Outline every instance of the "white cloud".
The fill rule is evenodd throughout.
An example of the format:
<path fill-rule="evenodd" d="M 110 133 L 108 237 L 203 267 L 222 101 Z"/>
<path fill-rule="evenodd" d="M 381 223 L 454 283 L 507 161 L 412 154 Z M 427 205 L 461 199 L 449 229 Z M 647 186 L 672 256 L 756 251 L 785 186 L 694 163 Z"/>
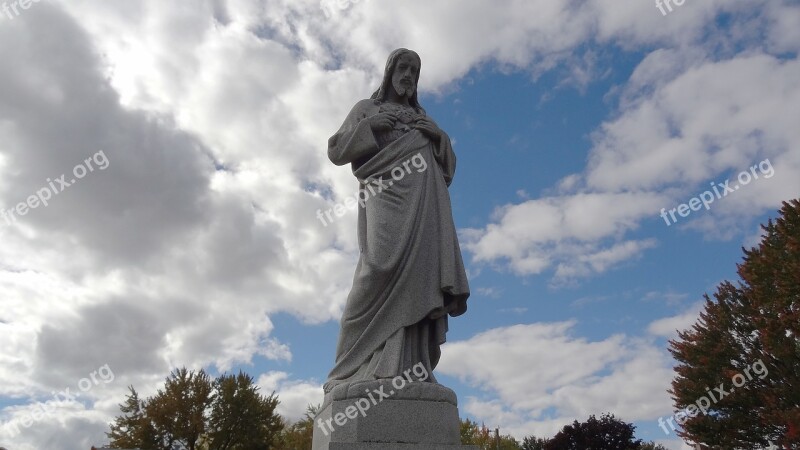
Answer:
<path fill-rule="evenodd" d="M 256 383 L 261 389 L 262 394 L 268 395 L 272 392 L 276 393 L 281 403 L 277 406 L 277 412 L 287 419 L 290 423 L 303 418 L 309 405 L 318 406 L 322 404 L 323 398 L 323 394 L 322 385 L 312 381 L 294 380 L 290 380 L 288 373 L 277 371 L 271 371 L 260 376 Z"/>
<path fill-rule="evenodd" d="M 590 193 L 545 198 L 501 207 L 494 214 L 495 221 L 482 230 L 467 230 L 464 248 L 471 251 L 475 262 L 486 262 L 505 258 L 514 272 L 523 275 L 539 273 L 551 266 L 557 266 L 556 279 L 568 279 L 606 271 L 617 263 L 639 255 L 643 251 L 656 245 L 654 240 L 622 241 L 618 239 L 624 232 L 638 228 L 636 219 L 650 213 L 662 198 L 657 193 Z M 610 247 L 603 246 L 608 239 L 612 242 Z"/>
<path fill-rule="evenodd" d="M 702 62 L 664 83 L 653 94 L 630 100 L 630 106 L 619 118 L 604 124 L 597 137 L 587 178 L 590 187 L 603 190 L 648 189 L 682 183 L 692 186 L 705 185 L 727 171 L 745 170 L 765 157 L 792 174 L 797 170 L 793 147 L 800 139 L 800 134 L 787 116 L 800 95 L 800 64 L 797 60 L 782 61 L 765 54 L 752 54 L 718 62 Z M 785 178 L 776 183 L 759 183 L 760 197 L 768 194 L 761 203 L 772 203 L 795 186 Z M 776 177 L 781 175 L 776 167 Z"/>
<path fill-rule="evenodd" d="M 529 435 L 552 436 L 565 424 L 577 419 L 583 420 L 591 414 L 610 412 L 627 421 L 652 419 L 670 410 L 670 401 L 666 391 L 673 376 L 669 355 L 662 349 L 649 342 L 616 334 L 600 341 L 590 341 L 576 336 L 573 330 L 575 322 L 525 324 L 492 329 L 466 340 L 445 344 L 438 371 L 456 377 L 484 392 L 486 398 L 468 398 L 463 411 L 490 426 L 501 424 L 507 432 L 519 438 Z"/>
<path fill-rule="evenodd" d="M 704 302 L 698 302 L 693 305 L 686 311 L 678 315 L 657 320 L 651 323 L 648 327 L 648 332 L 653 335 L 672 339 L 677 338 L 677 332 L 690 329 L 692 325 L 699 320 L 699 315 L 705 306 Z"/>
<path fill-rule="evenodd" d="M 500 298 L 502 294 L 502 289 L 495 287 L 478 287 L 474 289 L 474 293 L 482 296 L 494 299 Z"/>
<path fill-rule="evenodd" d="M 106 416 L 103 412 L 86 408 L 81 403 L 63 404 L 47 405 L 53 410 L 48 414 L 36 404 L 15 408 L 6 408 L 3 415 L 5 420 L 0 426 L 0 442 L 7 444 L 9 449 L 22 450 L 39 450 L 45 448 L 61 448 L 67 441 L 72 448 L 89 448 L 107 440 L 104 434 L 107 430 Z"/>
<path fill-rule="evenodd" d="M 468 230 L 465 248 L 473 252 L 475 262 L 507 261 L 509 268 L 520 275 L 537 274 L 555 265 L 555 283 L 600 273 L 657 245 L 656 240 L 625 240 L 625 235 L 656 216 L 662 208 L 669 210 L 711 188 L 708 183 L 723 183 L 754 166 L 760 177 L 700 211 L 679 226 L 699 230 L 709 236 L 726 239 L 751 230 L 742 227 L 766 211 L 779 208 L 781 201 L 800 193 L 800 132 L 792 120 L 800 100 L 800 61 L 783 60 L 757 52 L 718 62 L 705 61 L 696 50 L 681 57 L 670 51 L 659 50 L 648 56 L 634 73 L 623 97 L 620 116 L 602 125 L 595 135 L 587 169 L 579 181 L 574 174 L 561 181 L 559 196 L 530 200 L 500 208 L 486 228 Z"/>

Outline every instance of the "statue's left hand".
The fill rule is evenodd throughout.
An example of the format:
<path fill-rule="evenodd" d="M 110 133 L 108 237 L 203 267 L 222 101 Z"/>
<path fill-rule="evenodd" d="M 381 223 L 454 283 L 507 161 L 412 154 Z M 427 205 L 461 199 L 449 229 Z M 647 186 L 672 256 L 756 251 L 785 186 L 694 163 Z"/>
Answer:
<path fill-rule="evenodd" d="M 415 120 L 412 127 L 419 130 L 426 135 L 432 140 L 436 142 L 439 142 L 443 133 L 442 131 L 432 120 L 425 116 L 423 116 Z"/>

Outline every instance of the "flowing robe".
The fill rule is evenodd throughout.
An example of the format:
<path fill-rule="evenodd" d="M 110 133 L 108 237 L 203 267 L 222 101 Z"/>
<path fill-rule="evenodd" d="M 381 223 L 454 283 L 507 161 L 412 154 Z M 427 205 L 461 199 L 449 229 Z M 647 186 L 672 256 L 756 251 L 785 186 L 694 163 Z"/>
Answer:
<path fill-rule="evenodd" d="M 354 107 L 337 133 L 329 139 L 328 156 L 337 165 L 350 163 L 362 189 L 375 191 L 359 207 L 358 218 L 359 258 L 351 291 L 348 297 L 342 319 L 335 364 L 324 387 L 327 393 L 339 384 L 394 377 L 422 362 L 429 380 L 435 382 L 432 371 L 439 361 L 440 345 L 445 342 L 448 314 L 455 317 L 465 312 L 469 288 L 453 221 L 448 188 L 454 175 L 456 159 L 449 138 L 445 134 L 437 144 L 418 130 L 412 129 L 381 149 L 366 118 L 378 113 L 380 107 L 374 100 L 363 100 Z M 417 165 L 409 164 L 415 157 Z"/>

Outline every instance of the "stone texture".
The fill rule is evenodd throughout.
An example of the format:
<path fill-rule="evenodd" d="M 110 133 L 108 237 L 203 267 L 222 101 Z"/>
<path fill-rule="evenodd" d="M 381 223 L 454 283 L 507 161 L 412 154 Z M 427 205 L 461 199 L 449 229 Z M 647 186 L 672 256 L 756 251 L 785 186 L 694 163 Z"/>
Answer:
<path fill-rule="evenodd" d="M 326 394 L 323 407 L 334 400 L 355 399 L 369 397 L 369 394 L 382 389 L 387 393 L 392 392 L 391 399 L 404 399 L 427 400 L 438 402 L 448 402 L 457 407 L 457 400 L 455 392 L 443 385 L 437 383 L 421 382 L 405 383 L 400 389 L 401 383 L 392 379 L 382 379 L 341 384 L 335 387 L 330 393 Z"/>
<path fill-rule="evenodd" d="M 348 389 L 330 393 L 315 421 L 313 450 L 330 450 L 334 448 L 390 448 L 386 445 L 402 444 L 399 448 L 446 448 L 451 449 L 460 448 L 460 424 L 455 393 L 447 387 L 434 383 L 420 382 L 408 383 L 401 389 L 395 389 L 400 383 L 392 384 L 392 380 L 376 380 L 368 382 L 353 383 Z M 391 397 L 383 398 L 373 393 L 380 390 Z M 345 445 L 363 445 L 367 447 L 348 447 Z M 359 404 L 364 414 L 359 413 Z M 339 415 L 339 424 L 334 420 Z M 346 416 L 349 407 L 350 417 Z"/>

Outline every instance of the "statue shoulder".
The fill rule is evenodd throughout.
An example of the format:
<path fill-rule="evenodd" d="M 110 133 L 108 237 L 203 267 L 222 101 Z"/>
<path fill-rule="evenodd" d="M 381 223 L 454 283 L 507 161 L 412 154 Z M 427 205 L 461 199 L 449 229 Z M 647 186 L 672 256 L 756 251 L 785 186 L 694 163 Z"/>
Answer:
<path fill-rule="evenodd" d="M 363 99 L 356 103 L 353 107 L 349 115 L 350 118 L 354 118 L 358 120 L 362 118 L 370 116 L 375 114 L 379 111 L 379 106 L 374 99 Z"/>
<path fill-rule="evenodd" d="M 353 129 L 363 119 L 371 116 L 377 113 L 379 109 L 379 105 L 375 104 L 375 101 L 371 99 L 364 99 L 356 103 L 351 109 L 349 113 L 346 117 L 340 130 L 340 132 Z"/>

